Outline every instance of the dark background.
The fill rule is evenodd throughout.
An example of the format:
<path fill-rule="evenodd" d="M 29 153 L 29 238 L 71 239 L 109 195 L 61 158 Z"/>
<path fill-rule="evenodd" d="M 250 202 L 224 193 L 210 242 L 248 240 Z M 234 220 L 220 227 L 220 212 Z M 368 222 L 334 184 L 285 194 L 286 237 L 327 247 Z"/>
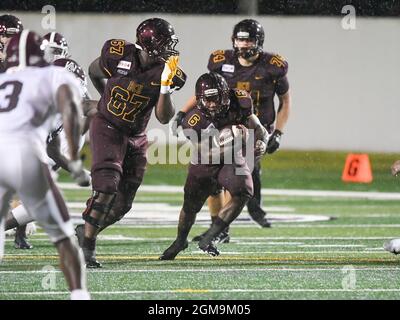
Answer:
<path fill-rule="evenodd" d="M 62 0 L 55 1 L 43 0 L 0 0 L 0 10 L 33 11 L 40 11 L 43 6 L 49 4 L 54 5 L 57 11 L 78 12 L 90 12 L 141 13 L 150 12 L 165 13 L 188 14 L 246 14 L 243 8 L 243 0 L 162 0 Z M 258 15 L 341 15 L 342 8 L 346 5 L 354 5 L 357 16 L 400 16 L 400 0 L 329 0 L 257 0 Z"/>

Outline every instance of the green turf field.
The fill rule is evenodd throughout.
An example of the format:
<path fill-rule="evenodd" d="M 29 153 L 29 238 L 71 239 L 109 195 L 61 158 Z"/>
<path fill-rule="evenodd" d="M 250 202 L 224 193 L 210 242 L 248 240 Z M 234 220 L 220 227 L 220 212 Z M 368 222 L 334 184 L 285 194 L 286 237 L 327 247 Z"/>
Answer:
<path fill-rule="evenodd" d="M 400 200 L 380 200 L 368 198 L 311 196 L 265 195 L 263 204 L 274 218 L 273 229 L 262 229 L 249 220 L 246 212 L 233 225 L 231 231 L 231 243 L 218 245 L 222 255 L 215 258 L 206 256 L 193 243 L 173 261 L 167 262 L 157 260 L 160 253 L 170 245 L 176 235 L 176 225 L 160 220 L 151 224 L 151 206 L 156 211 L 164 205 L 174 208 L 165 214 L 176 219 L 182 200 L 182 193 L 146 190 L 137 194 L 136 207 L 143 208 L 142 219 L 148 211 L 148 220 L 135 220 L 135 214 L 129 215 L 128 224 L 121 224 L 104 231 L 98 242 L 98 258 L 105 266 L 101 269 L 88 271 L 88 285 L 94 299 L 324 299 L 400 299 L 400 258 L 383 250 L 383 243 L 391 238 L 400 237 Z M 389 167 L 398 155 L 370 155 L 375 181 L 368 185 L 343 184 L 340 180 L 345 154 L 282 152 L 265 162 L 270 169 L 264 171 L 265 188 L 399 192 L 400 181 L 390 176 Z M 68 295 L 62 275 L 58 270 L 56 252 L 40 229 L 32 239 L 34 250 L 22 251 L 13 249 L 12 237 L 6 241 L 6 256 L 0 267 L 0 299 L 67 299 Z M 185 167 L 151 166 L 143 185 L 159 184 L 179 185 L 185 179 Z M 73 213 L 79 214 L 90 191 L 65 189 L 64 194 Z M 294 221 L 278 220 L 288 215 L 295 217 L 304 215 L 310 218 L 317 216 L 330 217 L 328 221 Z M 192 229 L 191 237 L 205 230 L 208 222 L 206 213 L 202 211 L 200 222 Z M 322 161 L 313 164 L 317 158 Z"/>

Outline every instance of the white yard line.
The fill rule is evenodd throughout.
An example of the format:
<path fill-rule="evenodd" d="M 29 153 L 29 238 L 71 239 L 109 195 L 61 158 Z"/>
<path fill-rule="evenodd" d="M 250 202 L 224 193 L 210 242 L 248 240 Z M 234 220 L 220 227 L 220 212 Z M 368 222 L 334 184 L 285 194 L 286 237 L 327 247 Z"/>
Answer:
<path fill-rule="evenodd" d="M 310 190 L 288 189 L 271 189 L 263 188 L 261 192 L 264 195 L 292 196 L 311 197 L 331 197 L 364 199 L 387 200 L 400 200 L 400 193 L 382 192 L 367 192 L 345 191 L 336 191 L 328 190 L 324 191 L 318 190 Z M 183 193 L 183 186 L 149 185 L 141 185 L 138 192 L 145 192 L 174 193 Z M 76 190 L 84 190 L 85 188 L 80 187 L 73 183 L 58 183 L 58 186 L 63 189 Z"/>
<path fill-rule="evenodd" d="M 227 272 L 257 271 L 258 272 L 280 271 L 289 272 L 304 272 L 325 271 L 329 271 L 342 272 L 343 267 L 333 268 L 329 267 L 325 268 L 288 268 L 282 267 L 284 268 L 219 268 L 197 269 L 191 268 L 157 269 L 118 269 L 114 270 L 100 269 L 92 269 L 87 272 L 90 273 L 170 273 L 191 272 L 198 273 Z M 28 270 L 24 271 L 0 271 L 0 274 L 46 274 L 51 273 L 47 270 Z M 399 268 L 387 267 L 380 267 L 374 268 L 368 267 L 364 268 L 360 267 L 361 268 L 354 268 L 355 271 L 400 271 L 400 266 Z M 60 270 L 55 270 L 50 272 L 62 273 Z"/>

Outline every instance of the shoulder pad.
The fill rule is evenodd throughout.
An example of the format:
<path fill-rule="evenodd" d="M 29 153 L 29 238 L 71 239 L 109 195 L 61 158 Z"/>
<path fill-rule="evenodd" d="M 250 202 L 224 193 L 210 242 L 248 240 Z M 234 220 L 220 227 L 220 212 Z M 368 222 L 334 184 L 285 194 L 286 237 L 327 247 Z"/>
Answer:
<path fill-rule="evenodd" d="M 286 75 L 288 71 L 288 63 L 284 57 L 278 54 L 270 53 L 266 53 L 266 61 L 267 65 L 271 68 L 272 72 L 278 77 L 282 77 Z"/>
<path fill-rule="evenodd" d="M 226 63 L 232 63 L 231 58 L 232 60 L 233 55 L 233 51 L 231 50 L 216 50 L 211 54 L 209 58 L 208 67 L 209 71 L 216 71 L 221 68 L 222 65 Z"/>
<path fill-rule="evenodd" d="M 115 73 L 116 69 L 119 64 L 119 62 L 123 60 L 124 66 L 125 68 L 129 69 L 131 61 L 126 61 L 129 55 L 136 50 L 133 44 L 121 39 L 112 39 L 105 42 L 102 49 L 100 61 L 101 61 L 101 65 L 105 72 L 111 77 Z"/>

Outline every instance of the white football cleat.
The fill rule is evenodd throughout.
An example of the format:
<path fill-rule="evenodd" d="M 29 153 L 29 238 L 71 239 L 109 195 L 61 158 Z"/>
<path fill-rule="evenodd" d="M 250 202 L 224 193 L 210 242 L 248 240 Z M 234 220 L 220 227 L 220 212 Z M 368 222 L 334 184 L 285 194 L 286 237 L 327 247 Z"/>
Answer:
<path fill-rule="evenodd" d="M 385 250 L 395 254 L 400 254 L 400 239 L 394 239 L 384 244 L 384 248 Z"/>

